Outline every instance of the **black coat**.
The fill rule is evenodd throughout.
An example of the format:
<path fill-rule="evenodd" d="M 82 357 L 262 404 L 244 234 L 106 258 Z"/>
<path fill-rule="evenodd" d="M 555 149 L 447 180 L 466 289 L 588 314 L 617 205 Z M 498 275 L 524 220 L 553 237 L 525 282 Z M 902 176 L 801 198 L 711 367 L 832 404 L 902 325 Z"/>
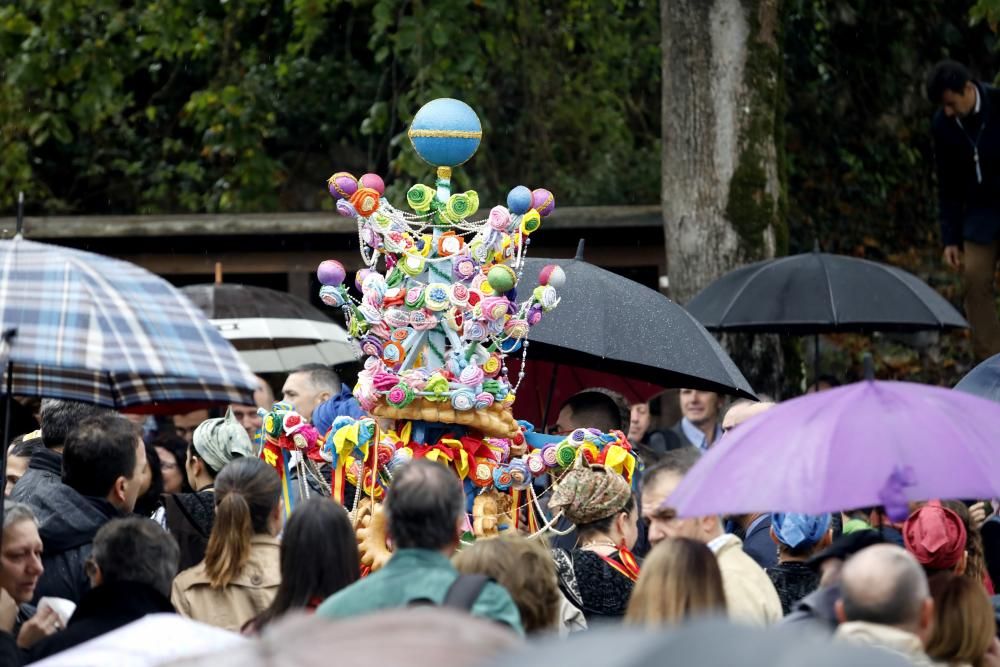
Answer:
<path fill-rule="evenodd" d="M 12 493 L 12 500 L 29 504 L 35 512 L 37 520 L 41 523 L 48 517 L 41 514 L 46 508 L 38 507 L 32 502 L 33 497 L 39 493 L 45 487 L 61 484 L 62 466 L 62 454 L 49 449 L 41 449 L 33 454 L 26 472 L 16 484 Z"/>
<path fill-rule="evenodd" d="M 170 602 L 164 595 L 146 584 L 122 582 L 104 584 L 87 592 L 80 602 L 65 629 L 37 643 L 28 653 L 29 661 L 34 662 L 76 646 L 138 620 L 150 613 L 171 613 L 175 611 Z"/>
<path fill-rule="evenodd" d="M 44 596 L 59 597 L 78 602 L 91 587 L 83 567 L 91 551 L 93 538 L 99 529 L 110 520 L 123 515 L 105 499 L 83 496 L 67 485 L 60 483 L 40 486 L 27 503 L 41 516 L 47 517 L 41 520 L 39 532 L 44 548 L 42 562 L 45 569 L 36 587 L 35 601 Z"/>
<path fill-rule="evenodd" d="M 940 110 L 935 114 L 932 123 L 938 181 L 939 203 L 939 215 L 943 245 L 961 245 L 963 239 L 986 245 L 1000 237 L 1000 90 L 983 83 L 977 83 L 980 94 L 980 112 L 959 121 L 948 117 Z M 977 177 L 974 145 L 978 145 L 981 180 Z"/>

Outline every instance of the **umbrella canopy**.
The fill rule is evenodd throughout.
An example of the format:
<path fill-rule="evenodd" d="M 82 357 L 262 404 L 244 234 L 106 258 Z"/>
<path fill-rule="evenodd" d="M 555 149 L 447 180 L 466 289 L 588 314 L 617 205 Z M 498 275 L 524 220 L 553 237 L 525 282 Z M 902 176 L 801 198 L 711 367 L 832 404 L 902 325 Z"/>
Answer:
<path fill-rule="evenodd" d="M 287 371 L 306 363 L 316 362 L 334 365 L 358 361 L 359 352 L 344 329 L 333 322 L 320 310 L 301 298 L 272 289 L 227 283 L 191 285 L 181 289 L 203 311 L 224 337 L 231 341 L 251 368 L 258 373 Z"/>
<path fill-rule="evenodd" d="M 895 267 L 863 259 L 815 251 L 756 263 L 729 272 L 703 289 L 687 305 L 688 310 L 707 328 L 712 331 L 789 333 L 803 335 L 852 331 L 890 331 L 905 332 L 967 328 L 968 323 L 949 302 L 933 289 L 914 275 Z"/>
<path fill-rule="evenodd" d="M 539 642 L 532 642 L 516 651 L 505 651 L 482 667 L 519 667 L 523 665 L 572 665 L 576 667 L 675 667 L 697 665 L 701 667 L 727 667 L 731 665 L 773 667 L 864 665 L 872 667 L 904 666 L 912 664 L 902 656 L 883 649 L 854 646 L 846 642 L 835 642 L 818 631 L 804 631 L 794 626 L 760 629 L 718 620 L 703 620 L 670 628 L 640 629 L 613 624 L 572 635 L 568 639 L 554 638 Z"/>
<path fill-rule="evenodd" d="M 683 308 L 658 292 L 579 259 L 536 259 L 527 259 L 518 291 L 529 291 L 537 287 L 540 269 L 549 264 L 558 264 L 566 273 L 566 285 L 558 290 L 561 298 L 558 308 L 547 314 L 529 333 L 528 374 L 533 358 L 591 369 L 641 380 L 664 387 L 683 387 L 753 398 L 753 390 L 742 374 L 711 334 Z"/>
<path fill-rule="evenodd" d="M 515 417 L 532 423 L 539 431 L 555 422 L 557 412 L 566 401 L 579 391 L 597 387 L 608 389 L 621 394 L 629 405 L 646 402 L 664 391 L 664 387 L 640 380 L 636 380 L 617 374 L 602 372 L 578 366 L 567 366 L 530 358 L 530 352 L 525 380 L 518 392 L 513 411 Z M 520 371 L 520 357 L 513 356 L 507 362 L 510 373 L 514 376 Z"/>
<path fill-rule="evenodd" d="M 890 515 L 906 515 L 906 502 L 942 498 L 990 498 L 1000 496 L 1000 450 L 997 446 L 1000 406 L 980 398 L 934 386 L 900 382 L 864 381 L 787 401 L 747 421 L 727 434 L 689 471 L 667 502 L 683 516 L 761 512 L 819 513 L 860 507 L 885 506 Z"/>
<path fill-rule="evenodd" d="M 3 387 L 9 381 L 14 395 L 59 398 L 142 412 L 175 411 L 188 404 L 229 403 L 251 404 L 256 379 L 230 343 L 224 340 L 199 309 L 165 280 L 129 263 L 78 250 L 32 242 L 18 238 L 0 242 L 0 330 L 16 332 L 10 343 Z"/>
<path fill-rule="evenodd" d="M 118 667 L 152 667 L 171 660 L 180 660 L 213 651 L 226 650 L 232 651 L 249 644 L 249 640 L 237 634 L 185 618 L 176 613 L 149 614 L 141 619 L 34 664 L 46 667 L 92 667 L 96 665 L 114 665 Z"/>
<path fill-rule="evenodd" d="M 996 402 L 1000 402 L 1000 353 L 980 363 L 965 375 L 953 389 L 971 394 Z"/>

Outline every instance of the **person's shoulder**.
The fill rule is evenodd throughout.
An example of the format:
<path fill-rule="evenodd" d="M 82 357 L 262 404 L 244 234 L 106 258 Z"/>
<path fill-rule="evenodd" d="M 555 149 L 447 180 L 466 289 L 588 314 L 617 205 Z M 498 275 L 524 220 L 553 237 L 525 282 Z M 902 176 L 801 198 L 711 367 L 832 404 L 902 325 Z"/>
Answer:
<path fill-rule="evenodd" d="M 488 581 L 472 607 L 471 612 L 475 615 L 491 619 L 508 625 L 516 632 L 523 635 L 523 628 L 519 610 L 507 589 L 494 581 Z"/>
<path fill-rule="evenodd" d="M 379 577 L 377 571 L 351 584 L 330 596 L 316 609 L 316 615 L 328 618 L 339 618 L 352 615 L 360 612 L 362 603 L 373 600 L 375 590 L 371 588 L 378 585 Z"/>
<path fill-rule="evenodd" d="M 194 566 L 182 571 L 176 576 L 173 582 L 173 591 L 182 593 L 195 587 L 201 585 L 209 585 L 210 581 L 203 561 Z"/>

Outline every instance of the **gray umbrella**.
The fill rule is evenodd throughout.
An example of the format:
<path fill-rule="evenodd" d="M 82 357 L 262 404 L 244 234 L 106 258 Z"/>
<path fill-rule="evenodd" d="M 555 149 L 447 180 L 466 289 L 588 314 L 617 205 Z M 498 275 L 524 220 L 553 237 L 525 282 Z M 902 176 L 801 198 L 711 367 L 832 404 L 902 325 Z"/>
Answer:
<path fill-rule="evenodd" d="M 562 302 L 531 329 L 528 362 L 533 358 L 614 373 L 668 387 L 684 387 L 754 398 L 753 390 L 742 374 L 711 334 L 686 310 L 657 291 L 586 262 L 579 251 L 576 259 L 527 259 L 518 292 L 527 294 L 537 286 L 540 269 L 549 264 L 558 264 L 566 273 L 566 284 L 558 290 Z"/>
<path fill-rule="evenodd" d="M 824 667 L 864 665 L 868 667 L 900 667 L 911 664 L 902 656 L 883 650 L 858 647 L 835 641 L 822 634 L 788 628 L 759 629 L 718 620 L 700 622 L 674 629 L 651 631 L 612 625 L 571 636 L 569 640 L 556 639 L 530 644 L 520 651 L 502 653 L 500 657 L 487 663 L 483 667 L 512 667 L 524 665 L 572 665 L 576 667 L 729 667 L 733 665 L 771 667 Z"/>
<path fill-rule="evenodd" d="M 317 362 L 332 365 L 357 362 L 359 352 L 342 327 L 332 321 L 325 313 L 299 297 L 267 288 L 230 283 L 192 285 L 182 288 L 182 292 L 204 312 L 223 337 L 230 341 L 250 367 L 257 373 L 289 371 L 306 363 Z"/>

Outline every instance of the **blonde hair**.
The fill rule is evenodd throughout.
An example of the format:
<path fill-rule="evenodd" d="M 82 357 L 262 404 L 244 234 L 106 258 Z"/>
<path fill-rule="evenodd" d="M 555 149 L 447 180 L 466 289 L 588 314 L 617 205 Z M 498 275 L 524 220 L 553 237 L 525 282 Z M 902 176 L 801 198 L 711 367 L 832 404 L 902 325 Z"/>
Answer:
<path fill-rule="evenodd" d="M 540 542 L 515 535 L 503 535 L 498 537 L 477 540 L 474 544 L 458 553 L 453 559 L 455 567 L 463 574 L 483 574 L 492 578 L 509 592 L 520 612 L 523 627 L 527 634 L 543 632 L 553 629 L 558 621 L 561 598 L 555 566 L 551 556 Z"/>
<path fill-rule="evenodd" d="M 934 601 L 935 617 L 933 632 L 926 646 L 926 654 L 935 660 L 952 664 L 967 663 L 976 666 L 980 665 L 985 654 L 991 645 L 996 629 L 993 607 L 982 584 L 967 577 L 956 575 L 950 572 L 941 572 L 930 577 L 930 591 Z"/>
<path fill-rule="evenodd" d="M 704 544 L 687 538 L 665 539 L 654 548 L 644 562 L 624 619 L 628 624 L 654 626 L 678 623 L 688 618 L 726 613 L 726 603 L 721 573 L 714 555 Z"/>

